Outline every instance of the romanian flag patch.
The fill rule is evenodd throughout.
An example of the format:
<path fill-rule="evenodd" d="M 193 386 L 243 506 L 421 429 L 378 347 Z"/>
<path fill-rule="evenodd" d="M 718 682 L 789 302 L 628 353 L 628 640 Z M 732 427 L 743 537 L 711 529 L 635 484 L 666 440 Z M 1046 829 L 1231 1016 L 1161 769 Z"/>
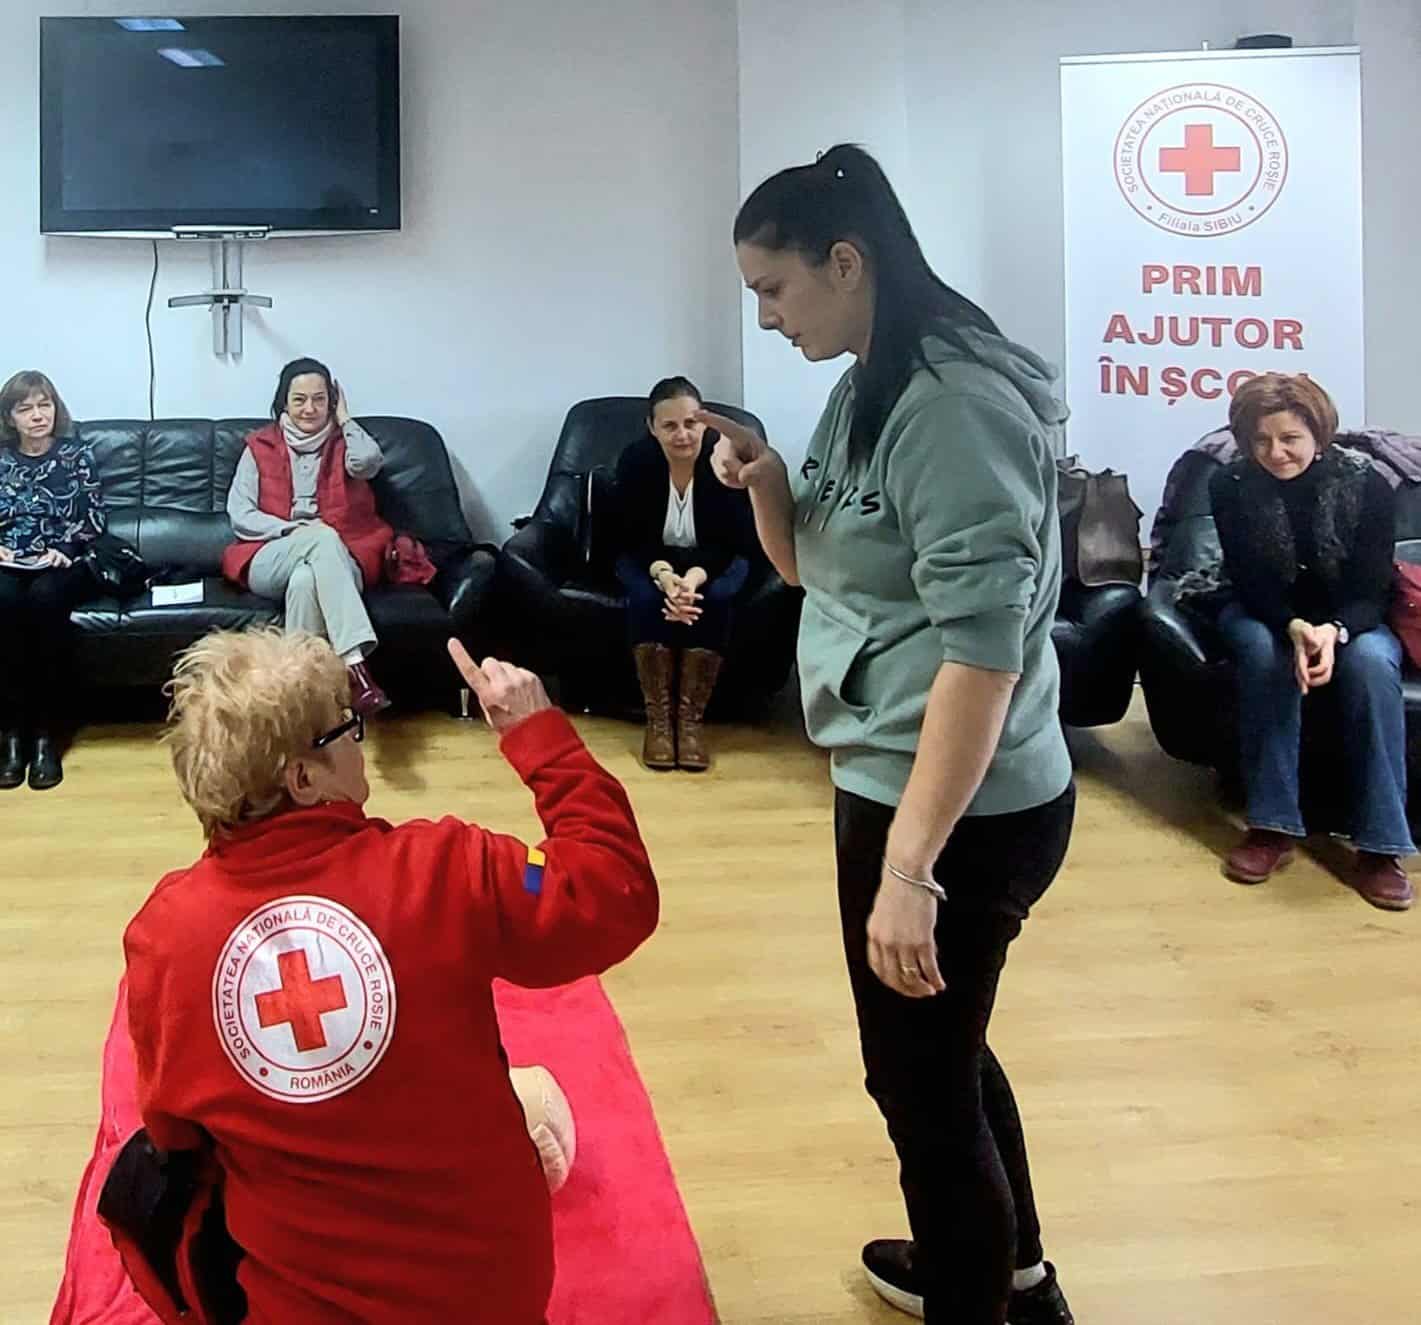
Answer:
<path fill-rule="evenodd" d="M 542 851 L 536 848 L 529 848 L 523 879 L 523 886 L 526 891 L 535 895 L 541 894 L 546 857 Z"/>

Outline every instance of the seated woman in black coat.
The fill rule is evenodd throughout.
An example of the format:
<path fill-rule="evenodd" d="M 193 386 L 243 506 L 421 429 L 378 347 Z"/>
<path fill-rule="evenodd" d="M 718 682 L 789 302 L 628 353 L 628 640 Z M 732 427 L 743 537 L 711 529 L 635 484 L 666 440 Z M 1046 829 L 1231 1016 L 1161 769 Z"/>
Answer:
<path fill-rule="evenodd" d="M 1414 893 L 1399 858 L 1415 852 L 1406 816 L 1407 785 L 1400 643 L 1384 623 L 1393 583 L 1395 496 L 1365 456 L 1331 445 L 1338 427 L 1337 410 L 1325 391 L 1306 377 L 1268 374 L 1247 381 L 1231 400 L 1230 425 L 1243 456 L 1211 479 L 1210 497 L 1234 600 L 1222 612 L 1219 623 L 1238 665 L 1240 753 L 1247 794 L 1247 836 L 1226 858 L 1225 873 L 1240 883 L 1260 883 L 1290 858 L 1295 840 L 1306 836 L 1299 806 L 1299 751 L 1302 697 L 1335 684 L 1342 716 L 1356 860 L 1348 882 L 1375 907 L 1406 909 Z"/>
<path fill-rule="evenodd" d="M 64 775 L 54 725 L 66 715 L 62 712 L 71 645 L 70 615 L 73 608 L 95 592 L 95 582 L 79 559 L 106 527 L 105 508 L 90 449 L 73 436 L 71 417 L 51 380 L 41 372 L 17 372 L 0 389 L 0 788 L 15 788 L 27 777 L 33 790 L 57 787 Z"/>
<path fill-rule="evenodd" d="M 650 768 L 701 771 L 709 766 L 702 719 L 722 664 L 734 604 L 759 556 L 749 497 L 716 481 L 710 464 L 715 438 L 697 418 L 703 397 L 689 379 L 674 376 L 657 383 L 649 397 L 648 434 L 627 445 L 619 458 L 615 475 L 619 507 L 617 573 L 626 593 L 629 635 L 647 711 L 642 761 Z"/>

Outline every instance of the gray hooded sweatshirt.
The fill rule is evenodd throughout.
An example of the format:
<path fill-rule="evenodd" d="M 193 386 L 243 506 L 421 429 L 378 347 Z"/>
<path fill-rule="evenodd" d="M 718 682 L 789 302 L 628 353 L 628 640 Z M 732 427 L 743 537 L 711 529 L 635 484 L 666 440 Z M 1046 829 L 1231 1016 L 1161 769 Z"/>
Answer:
<path fill-rule="evenodd" d="M 854 368 L 837 383 L 813 436 L 803 465 L 793 481 L 797 567 L 806 595 L 797 651 L 806 722 L 812 741 L 830 751 L 834 786 L 879 803 L 896 806 L 908 781 L 930 690 L 944 661 L 1019 675 L 996 753 L 968 814 L 1007 814 L 1047 803 L 1068 787 L 1072 769 L 1058 717 L 1059 672 L 1050 634 L 1059 594 L 1061 558 L 1054 458 L 1067 409 L 1052 393 L 1054 370 L 1031 351 L 998 336 L 966 328 L 962 346 L 929 337 L 924 350 L 936 372 L 917 370 L 888 415 L 868 463 L 850 464 L 848 440 L 854 396 Z"/>

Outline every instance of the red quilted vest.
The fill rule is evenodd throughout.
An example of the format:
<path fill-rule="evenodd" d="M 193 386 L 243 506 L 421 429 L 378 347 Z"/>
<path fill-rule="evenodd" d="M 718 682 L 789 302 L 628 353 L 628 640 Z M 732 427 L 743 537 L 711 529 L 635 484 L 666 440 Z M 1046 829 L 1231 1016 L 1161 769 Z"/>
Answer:
<path fill-rule="evenodd" d="M 379 517 L 370 483 L 350 477 L 345 470 L 346 444 L 340 429 L 335 430 L 323 449 L 317 485 L 319 519 L 336 530 L 361 569 L 367 589 L 380 582 L 385 553 L 394 536 L 392 528 Z M 279 425 L 274 422 L 245 439 L 259 470 L 259 509 L 282 520 L 290 517 L 293 500 L 293 483 L 289 452 Z M 266 543 L 240 540 L 228 546 L 222 557 L 222 573 L 235 583 L 245 586 L 250 562 Z"/>

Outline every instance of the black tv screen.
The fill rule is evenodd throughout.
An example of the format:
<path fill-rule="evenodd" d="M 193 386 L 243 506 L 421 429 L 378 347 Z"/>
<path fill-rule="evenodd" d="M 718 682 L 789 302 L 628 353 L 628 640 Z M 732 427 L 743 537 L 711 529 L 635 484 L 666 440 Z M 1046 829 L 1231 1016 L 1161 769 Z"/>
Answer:
<path fill-rule="evenodd" d="M 41 18 L 41 232 L 161 232 L 190 227 L 267 228 L 278 231 L 399 229 L 400 221 L 399 19 L 389 17 Z"/>

